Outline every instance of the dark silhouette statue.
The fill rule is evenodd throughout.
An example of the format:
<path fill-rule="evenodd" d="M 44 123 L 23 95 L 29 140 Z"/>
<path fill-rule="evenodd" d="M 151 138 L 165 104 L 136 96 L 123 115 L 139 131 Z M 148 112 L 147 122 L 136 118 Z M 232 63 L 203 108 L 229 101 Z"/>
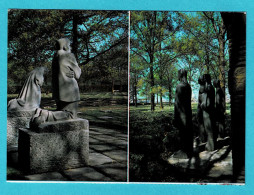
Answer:
<path fill-rule="evenodd" d="M 178 71 L 178 78 L 180 82 L 177 86 L 176 89 L 175 99 L 174 118 L 174 124 L 179 130 L 180 134 L 181 146 L 182 146 L 181 150 L 186 154 L 188 158 L 191 158 L 193 151 L 193 129 L 192 120 L 191 99 L 192 91 L 188 82 L 187 81 L 187 71 L 183 69 L 182 69 Z"/>
<path fill-rule="evenodd" d="M 214 113 L 215 109 L 215 92 L 214 88 L 211 83 L 211 77 L 209 74 L 205 74 L 203 75 L 204 83 L 204 93 L 202 93 L 201 98 L 201 107 L 203 115 L 203 121 L 205 132 L 205 133 L 207 136 L 207 141 L 206 148 L 208 151 L 212 151 L 215 150 L 215 145 L 217 137 L 215 126 Z"/>
<path fill-rule="evenodd" d="M 204 77 L 203 75 L 199 77 L 198 82 L 200 85 L 198 100 L 197 113 L 197 117 L 199 132 L 199 141 L 200 139 L 201 143 L 203 143 L 207 141 L 207 137 L 204 126 L 203 115 L 203 111 L 201 107 L 201 105 L 203 101 L 203 99 L 202 99 L 204 95 L 205 91 L 205 82 Z"/>
<path fill-rule="evenodd" d="M 220 138 L 224 137 L 225 131 L 224 133 L 225 125 L 225 95 L 220 85 L 220 81 L 218 80 L 214 81 L 213 83 L 216 90 L 215 97 L 215 115 L 216 127 L 218 135 Z"/>
<path fill-rule="evenodd" d="M 52 69 L 52 79 L 53 97 L 56 102 L 57 107 L 57 111 L 51 111 L 40 109 L 41 108 L 36 109 L 35 113 L 31 120 L 30 125 L 33 126 L 37 126 L 42 123 L 55 121 L 66 120 L 77 118 L 78 101 L 80 100 L 80 96 L 78 84 L 76 79 L 80 79 L 79 78 L 81 74 L 81 70 L 79 67 L 75 57 L 73 53 L 71 53 L 70 41 L 66 38 L 62 38 L 57 41 L 57 51 L 53 58 Z"/>

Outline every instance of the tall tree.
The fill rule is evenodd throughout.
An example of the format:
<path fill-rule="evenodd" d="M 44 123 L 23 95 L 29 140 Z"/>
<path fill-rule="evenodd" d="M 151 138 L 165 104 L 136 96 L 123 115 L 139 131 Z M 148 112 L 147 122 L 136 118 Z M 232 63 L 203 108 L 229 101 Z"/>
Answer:
<path fill-rule="evenodd" d="M 175 27 L 172 23 L 172 19 L 169 14 L 169 12 L 145 11 L 132 11 L 131 14 L 131 44 L 132 52 L 142 57 L 142 59 L 146 62 L 147 66 L 147 70 L 149 71 L 149 84 L 151 88 L 150 90 L 151 100 L 151 111 L 154 111 L 155 107 L 155 95 L 154 91 L 155 85 L 155 80 L 154 76 L 156 67 L 155 66 L 155 53 L 159 51 L 163 45 L 160 44 L 166 39 L 169 38 L 173 31 L 174 31 Z"/>
<path fill-rule="evenodd" d="M 221 17 L 220 13 L 216 12 L 203 12 L 204 16 L 208 19 L 211 24 L 212 24 L 213 30 L 217 39 L 219 46 L 218 50 L 219 52 L 219 79 L 221 82 L 221 86 L 225 95 L 225 88 L 226 84 L 225 71 L 226 62 L 225 55 L 225 49 L 226 49 L 225 45 L 227 41 L 226 34 L 226 29 L 223 21 Z"/>
<path fill-rule="evenodd" d="M 186 64 L 195 63 L 196 70 L 198 70 L 201 74 L 205 73 L 209 73 L 213 76 L 211 78 L 220 79 L 225 93 L 226 82 L 227 76 L 225 73 L 228 69 L 228 56 L 226 55 L 227 51 L 227 44 L 226 33 L 224 25 L 219 12 L 178 12 L 178 23 L 180 23 L 181 29 L 183 33 L 178 38 L 183 40 L 182 37 L 187 36 L 189 41 L 179 41 L 182 42 L 180 53 L 185 53 L 181 50 L 184 47 L 189 49 L 192 48 L 192 52 L 187 52 L 190 59 L 186 61 Z M 190 46 L 190 42 L 193 42 L 192 46 Z"/>

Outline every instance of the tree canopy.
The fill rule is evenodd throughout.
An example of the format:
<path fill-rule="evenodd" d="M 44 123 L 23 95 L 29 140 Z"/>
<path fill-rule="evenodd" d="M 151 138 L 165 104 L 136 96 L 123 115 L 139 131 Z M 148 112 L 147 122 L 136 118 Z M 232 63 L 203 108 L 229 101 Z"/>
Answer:
<path fill-rule="evenodd" d="M 207 73 L 211 74 L 212 79 L 220 79 L 224 92 L 227 86 L 228 56 L 228 43 L 225 28 L 219 12 L 174 12 L 142 11 L 133 11 L 131 14 L 131 77 L 136 82 L 131 82 L 131 95 L 133 100 L 138 101 L 133 97 L 140 97 L 144 96 L 144 89 L 149 94 L 145 95 L 150 98 L 151 110 L 155 110 L 155 94 L 160 97 L 160 107 L 163 108 L 163 98 L 171 102 L 174 96 L 175 87 L 177 83 L 177 70 L 183 68 L 188 71 L 188 80 L 193 89 L 193 98 L 197 98 L 197 91 L 199 87 L 198 83 L 198 79 L 200 75 Z"/>
<path fill-rule="evenodd" d="M 101 83 L 113 83 L 117 81 L 127 86 L 128 75 L 127 77 L 128 65 L 128 12 L 124 11 L 101 11 L 79 10 L 14 10 L 9 10 L 8 17 L 8 84 L 12 84 L 21 85 L 28 72 L 39 66 L 46 66 L 51 71 L 51 64 L 55 48 L 55 42 L 60 38 L 65 37 L 70 39 L 72 43 L 72 51 L 76 56 L 78 62 L 82 69 L 81 85 L 88 86 L 92 83 L 96 85 L 101 85 Z"/>

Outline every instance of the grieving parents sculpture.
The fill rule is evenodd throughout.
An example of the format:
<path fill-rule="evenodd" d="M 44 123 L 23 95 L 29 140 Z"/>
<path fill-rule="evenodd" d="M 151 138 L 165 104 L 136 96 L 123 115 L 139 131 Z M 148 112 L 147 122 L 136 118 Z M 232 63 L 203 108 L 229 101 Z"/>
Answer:
<path fill-rule="evenodd" d="M 57 42 L 57 51 L 54 57 L 52 65 L 52 74 L 53 96 L 57 105 L 57 111 L 50 111 L 37 108 L 30 122 L 30 128 L 19 128 L 18 151 L 18 160 L 22 171 L 32 174 L 53 171 L 57 171 L 87 166 L 89 162 L 89 120 L 77 118 L 77 108 L 80 97 L 78 85 L 76 79 L 80 78 L 81 71 L 74 56 L 71 52 L 70 43 L 69 39 L 59 39 Z"/>
<path fill-rule="evenodd" d="M 219 137 L 224 137 L 224 133 L 225 119 L 225 95 L 220 85 L 220 80 L 217 80 L 213 82 L 215 89 L 216 87 L 215 102 L 215 115 L 216 127 L 218 134 Z"/>
<path fill-rule="evenodd" d="M 177 86 L 176 89 L 175 101 L 174 116 L 174 122 L 175 126 L 179 129 L 180 135 L 181 144 L 182 148 L 181 149 L 187 156 L 189 159 L 192 155 L 193 149 L 193 133 L 192 116 L 191 103 L 191 99 L 192 91 L 190 86 L 187 81 L 187 71 L 183 69 L 182 69 L 178 71 L 178 78 L 180 82 Z"/>
<path fill-rule="evenodd" d="M 38 67 L 29 73 L 29 74 L 27 79 L 26 79 L 21 91 L 16 99 L 13 99 L 8 102 L 7 111 L 12 111 L 35 110 L 35 109 L 40 107 L 41 97 L 41 86 L 43 85 L 44 81 L 44 74 L 47 68 L 43 67 Z"/>
<path fill-rule="evenodd" d="M 211 76 L 208 74 L 204 74 L 204 79 L 205 85 L 204 92 L 201 99 L 202 100 L 201 107 L 203 115 L 203 120 L 206 136 L 207 134 L 207 140 L 206 149 L 209 151 L 213 151 L 215 148 L 216 139 L 217 139 L 215 128 L 214 113 L 215 96 L 215 92 L 214 88 L 211 83 Z"/>
<path fill-rule="evenodd" d="M 80 99 L 79 88 L 76 79 L 80 79 L 79 78 L 81 74 L 81 70 L 79 67 L 75 57 L 73 53 L 71 53 L 70 41 L 66 38 L 62 38 L 57 41 L 57 51 L 53 58 L 52 69 L 52 79 L 53 97 L 56 101 L 57 109 L 56 111 L 51 111 L 45 110 L 38 108 L 35 113 L 35 114 L 31 120 L 31 126 L 37 126 L 42 123 L 47 122 L 65 120 L 77 118 L 77 112 L 78 102 Z"/>

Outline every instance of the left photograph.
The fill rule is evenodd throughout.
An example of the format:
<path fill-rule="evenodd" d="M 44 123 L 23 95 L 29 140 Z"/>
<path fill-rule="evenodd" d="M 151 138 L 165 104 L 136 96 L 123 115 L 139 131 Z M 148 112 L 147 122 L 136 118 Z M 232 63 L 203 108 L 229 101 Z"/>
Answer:
<path fill-rule="evenodd" d="M 67 181 L 102 182 L 127 182 L 128 116 L 128 47 L 129 15 L 128 11 L 61 10 L 42 10 L 12 9 L 8 12 L 8 49 L 7 140 L 7 181 Z"/>

